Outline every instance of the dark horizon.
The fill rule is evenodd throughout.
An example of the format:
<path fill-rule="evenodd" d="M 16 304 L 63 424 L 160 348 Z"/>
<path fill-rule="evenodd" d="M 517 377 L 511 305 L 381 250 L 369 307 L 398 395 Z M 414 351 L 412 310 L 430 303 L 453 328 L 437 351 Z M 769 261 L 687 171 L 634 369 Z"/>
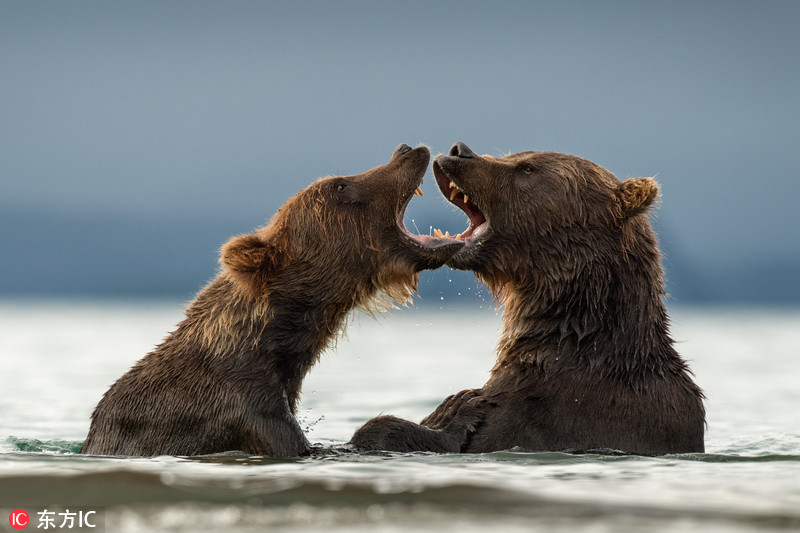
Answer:
<path fill-rule="evenodd" d="M 248 221 L 235 217 L 206 219 L 163 217 L 153 220 L 145 220 L 135 216 L 55 215 L 40 218 L 33 214 L 5 212 L 0 213 L 0 235 L 8 250 L 24 249 L 32 241 L 48 245 L 26 249 L 26 261 L 6 261 L 0 268 L 4 274 L 0 279 L 0 298 L 57 296 L 62 297 L 147 297 L 190 298 L 218 273 L 218 248 L 233 235 L 248 232 L 267 221 Z M 657 217 L 652 221 L 661 241 L 668 303 L 677 304 L 800 304 L 800 285 L 796 282 L 797 262 L 768 260 L 705 270 L 685 256 L 674 233 L 662 227 Z M 423 271 L 419 288 L 423 303 L 436 304 L 443 296 L 449 305 L 462 303 L 470 305 L 480 293 L 482 301 L 491 300 L 487 287 L 478 284 L 472 273 L 457 271 L 444 267 L 433 272 Z M 466 217 L 442 217 L 431 219 L 431 226 L 459 230 Z M 17 233 L 13 228 L 26 227 L 26 233 Z M 405 222 L 411 226 L 408 215 Z"/>

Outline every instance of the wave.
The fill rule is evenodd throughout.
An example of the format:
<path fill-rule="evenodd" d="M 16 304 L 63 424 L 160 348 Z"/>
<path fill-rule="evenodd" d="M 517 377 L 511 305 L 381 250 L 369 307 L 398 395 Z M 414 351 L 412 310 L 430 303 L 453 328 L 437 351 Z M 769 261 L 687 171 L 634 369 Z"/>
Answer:
<path fill-rule="evenodd" d="M 800 463 L 800 454 L 693 454 L 653 457 L 598 453 L 531 452 L 519 449 L 483 454 L 432 454 L 354 453 L 334 444 L 319 447 L 317 456 L 302 458 L 259 457 L 235 452 L 194 457 L 127 458 L 79 455 L 82 441 L 9 437 L 0 442 L 0 501 L 29 506 L 91 507 L 105 510 L 106 525 L 128 524 L 115 530 L 138 531 L 246 531 L 268 528 L 319 530 L 334 524 L 381 525 L 381 530 L 454 530 L 457 523 L 459 530 L 550 531 L 561 523 L 565 530 L 614 530 L 643 531 L 707 529 L 711 526 L 749 530 L 800 528 L 800 510 L 785 463 Z M 746 489 L 738 484 L 742 477 L 759 480 Z M 701 480 L 710 478 L 711 494 Z"/>
<path fill-rule="evenodd" d="M 548 519 L 590 521 L 594 524 L 619 520 L 621 516 L 630 519 L 656 521 L 680 520 L 682 524 L 731 523 L 746 527 L 788 529 L 800 527 L 800 513 L 787 511 L 775 512 L 729 509 L 705 509 L 682 505 L 650 505 L 552 498 L 531 492 L 488 486 L 477 483 L 455 483 L 442 486 L 425 486 L 396 491 L 381 490 L 379 485 L 343 480 L 273 480 L 257 482 L 232 479 L 222 482 L 218 479 L 178 479 L 168 474 L 117 470 L 73 475 L 30 475 L 6 477 L 0 488 L 0 501 L 24 502 L 29 506 L 49 506 L 103 508 L 106 512 L 138 515 L 136 519 L 145 524 L 167 508 L 173 514 L 182 508 L 184 526 L 189 527 L 192 520 L 215 512 L 227 517 L 232 512 L 244 520 L 244 513 L 262 514 L 262 520 L 286 520 L 286 514 L 300 509 L 350 516 L 370 516 L 378 514 L 385 519 L 387 512 L 403 510 L 395 519 L 417 520 L 419 512 L 431 519 L 455 515 L 497 524 L 512 519 Z"/>
<path fill-rule="evenodd" d="M 626 454 L 612 450 L 598 450 L 574 453 L 566 452 L 544 452 L 515 448 L 509 450 L 479 454 L 437 454 L 424 452 L 414 453 L 374 452 L 355 453 L 342 444 L 314 445 L 311 453 L 314 458 L 335 460 L 337 458 L 355 460 L 359 457 L 401 457 L 406 456 L 452 458 L 469 458 L 473 460 L 504 462 L 518 462 L 534 464 L 570 464 L 588 462 L 610 462 L 652 459 L 651 457 Z M 0 453 L 13 453 L 18 452 L 60 454 L 79 454 L 84 442 L 79 440 L 51 439 L 45 440 L 9 436 L 0 442 Z M 657 458 L 714 463 L 786 462 L 800 462 L 800 454 L 786 454 L 761 452 L 751 455 L 744 453 L 696 453 L 665 455 Z M 271 463 L 304 460 L 304 458 L 281 458 L 249 455 L 243 452 L 232 451 L 223 453 L 188 457 L 186 459 L 209 463 L 262 465 Z"/>

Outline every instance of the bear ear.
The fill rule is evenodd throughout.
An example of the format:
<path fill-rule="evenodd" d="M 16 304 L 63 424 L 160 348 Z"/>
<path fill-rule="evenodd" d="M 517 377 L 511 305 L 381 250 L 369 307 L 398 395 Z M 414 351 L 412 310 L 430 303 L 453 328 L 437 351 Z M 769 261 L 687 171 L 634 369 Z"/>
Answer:
<path fill-rule="evenodd" d="M 649 177 L 643 177 L 641 178 L 629 178 L 621 182 L 616 189 L 616 195 L 621 209 L 622 217 L 629 217 L 637 214 L 645 210 L 650 207 L 658 195 L 658 186 L 654 179 Z"/>
<path fill-rule="evenodd" d="M 273 264 L 270 245 L 257 235 L 251 234 L 235 236 L 224 244 L 221 250 L 220 260 L 225 269 L 236 275 L 243 275 L 261 273 L 269 273 Z"/>

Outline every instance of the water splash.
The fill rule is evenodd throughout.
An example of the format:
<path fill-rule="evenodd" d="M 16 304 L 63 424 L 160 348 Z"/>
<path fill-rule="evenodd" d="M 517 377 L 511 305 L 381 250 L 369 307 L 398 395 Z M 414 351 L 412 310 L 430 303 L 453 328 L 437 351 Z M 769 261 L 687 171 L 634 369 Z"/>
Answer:
<path fill-rule="evenodd" d="M 16 452 L 49 453 L 79 454 L 83 445 L 83 441 L 73 441 L 61 439 L 42 440 L 30 438 L 21 438 L 10 436 L 4 440 L 0 446 L 3 451 Z"/>

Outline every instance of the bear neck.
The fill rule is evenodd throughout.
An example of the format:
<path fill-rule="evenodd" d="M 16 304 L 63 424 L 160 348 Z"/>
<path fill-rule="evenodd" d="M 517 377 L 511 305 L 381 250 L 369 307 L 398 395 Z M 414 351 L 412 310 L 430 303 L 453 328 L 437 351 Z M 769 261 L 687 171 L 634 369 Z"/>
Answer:
<path fill-rule="evenodd" d="M 250 376 L 260 376 L 265 381 L 265 394 L 285 394 L 293 414 L 296 409 L 303 378 L 340 332 L 353 305 L 353 295 L 325 283 L 307 284 L 295 283 L 290 280 L 277 280 L 271 285 L 267 295 L 255 297 L 230 278 L 223 274 L 209 284 L 198 296 L 186 311 L 187 317 L 167 342 L 173 338 L 189 340 L 184 345 L 200 346 L 198 351 L 202 356 Z"/>
<path fill-rule="evenodd" d="M 548 283 L 540 280 L 559 279 L 540 270 L 528 279 L 511 282 L 504 287 L 503 333 L 498 346 L 498 362 L 492 374 L 527 365 L 539 365 L 546 373 L 563 371 L 571 373 L 598 372 L 635 378 L 643 373 L 662 372 L 665 366 L 680 370 L 686 367 L 673 348 L 668 331 L 668 319 L 663 300 L 663 276 L 657 247 L 652 246 L 622 255 L 616 262 L 599 257 L 581 267 L 571 279 Z"/>

